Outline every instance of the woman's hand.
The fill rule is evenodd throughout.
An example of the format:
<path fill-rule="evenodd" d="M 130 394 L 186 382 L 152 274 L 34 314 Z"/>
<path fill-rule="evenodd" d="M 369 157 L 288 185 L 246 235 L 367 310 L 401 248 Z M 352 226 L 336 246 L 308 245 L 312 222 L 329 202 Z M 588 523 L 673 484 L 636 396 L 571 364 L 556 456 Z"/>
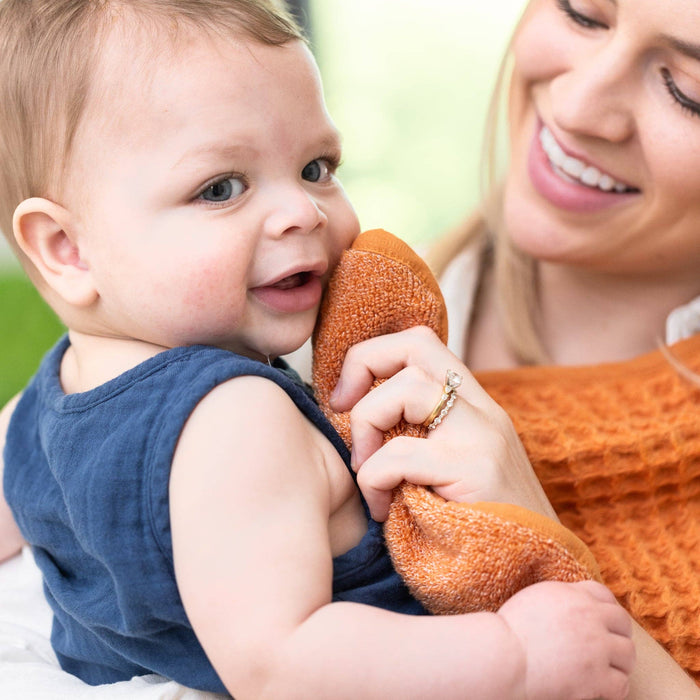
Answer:
<path fill-rule="evenodd" d="M 432 331 L 423 326 L 397 333 L 373 338 L 353 346 L 346 356 L 338 384 L 331 398 L 331 407 L 338 411 L 350 410 L 353 451 L 352 464 L 358 475 L 358 482 L 375 520 L 386 520 L 393 489 L 403 480 L 431 487 L 445 499 L 464 502 L 495 501 L 519 505 L 557 519 L 536 477 L 520 440 L 506 412 L 489 397 L 459 359 L 445 347 Z M 409 423 L 422 424 L 440 400 L 448 368 L 462 376 L 455 403 L 440 425 L 426 439 L 400 436 L 383 445 L 384 434 L 403 418 Z M 370 392 L 375 378 L 387 379 Z"/>

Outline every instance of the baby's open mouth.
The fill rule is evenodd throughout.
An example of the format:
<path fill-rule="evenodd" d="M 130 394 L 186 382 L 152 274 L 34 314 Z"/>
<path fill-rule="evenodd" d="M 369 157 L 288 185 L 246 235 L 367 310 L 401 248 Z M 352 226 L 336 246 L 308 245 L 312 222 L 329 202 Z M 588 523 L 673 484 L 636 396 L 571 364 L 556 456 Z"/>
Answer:
<path fill-rule="evenodd" d="M 323 293 L 323 288 L 321 275 L 310 269 L 290 274 L 274 282 L 269 283 L 251 290 L 255 297 L 275 312 L 286 313 L 296 313 L 305 312 L 318 307 Z"/>
<path fill-rule="evenodd" d="M 309 282 L 312 276 L 312 272 L 307 271 L 296 273 L 282 279 L 271 286 L 277 289 L 283 290 L 292 289 L 302 286 Z"/>

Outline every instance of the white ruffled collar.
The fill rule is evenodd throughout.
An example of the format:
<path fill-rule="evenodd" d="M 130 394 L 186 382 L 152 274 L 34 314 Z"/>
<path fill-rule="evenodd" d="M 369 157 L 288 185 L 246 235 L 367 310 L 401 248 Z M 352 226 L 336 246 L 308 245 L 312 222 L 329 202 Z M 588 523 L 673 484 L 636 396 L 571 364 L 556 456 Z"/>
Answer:
<path fill-rule="evenodd" d="M 700 296 L 690 302 L 675 309 L 668 315 L 666 323 L 666 343 L 671 344 L 690 337 L 695 334 L 700 332 Z"/>

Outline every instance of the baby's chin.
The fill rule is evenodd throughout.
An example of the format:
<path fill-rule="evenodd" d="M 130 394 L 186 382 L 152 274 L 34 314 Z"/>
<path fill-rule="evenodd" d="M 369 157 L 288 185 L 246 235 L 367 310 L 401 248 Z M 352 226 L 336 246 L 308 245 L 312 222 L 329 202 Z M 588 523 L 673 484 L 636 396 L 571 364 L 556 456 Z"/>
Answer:
<path fill-rule="evenodd" d="M 311 383 L 312 349 L 312 341 L 310 337 L 308 340 L 295 350 L 283 355 L 284 360 L 294 369 L 298 372 L 302 379 L 308 383 Z"/>
<path fill-rule="evenodd" d="M 280 357 L 284 357 L 286 360 L 293 359 L 292 366 L 296 367 L 298 362 L 305 362 L 307 357 L 309 368 L 311 362 L 311 333 L 301 335 L 298 339 L 290 339 L 285 342 L 280 341 L 267 343 L 258 343 L 254 347 L 242 345 L 231 346 L 226 348 L 240 355 L 271 364 L 275 360 Z"/>
<path fill-rule="evenodd" d="M 276 337 L 270 339 L 270 343 L 259 342 L 257 346 L 261 354 L 272 359 L 279 357 L 284 357 L 304 350 L 309 353 L 309 358 L 311 351 L 312 335 L 316 324 L 317 310 L 311 310 L 303 314 L 299 314 L 295 319 L 287 318 L 288 323 L 280 327 Z"/>

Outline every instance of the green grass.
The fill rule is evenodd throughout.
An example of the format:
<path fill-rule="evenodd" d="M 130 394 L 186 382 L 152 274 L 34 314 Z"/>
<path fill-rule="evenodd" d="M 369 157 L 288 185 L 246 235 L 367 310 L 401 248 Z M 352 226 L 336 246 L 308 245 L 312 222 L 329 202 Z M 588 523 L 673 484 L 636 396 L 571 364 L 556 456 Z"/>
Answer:
<path fill-rule="evenodd" d="M 9 399 L 22 389 L 36 369 L 42 356 L 63 332 L 63 327 L 58 319 L 41 298 L 27 278 L 19 270 L 11 269 L 0 273 L 0 406 L 5 404 Z"/>

